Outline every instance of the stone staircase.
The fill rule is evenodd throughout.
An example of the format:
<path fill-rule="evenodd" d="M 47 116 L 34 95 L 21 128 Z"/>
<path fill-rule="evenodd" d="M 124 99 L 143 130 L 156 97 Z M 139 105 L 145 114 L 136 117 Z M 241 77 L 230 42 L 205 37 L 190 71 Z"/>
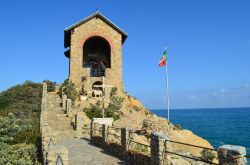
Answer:
<path fill-rule="evenodd" d="M 89 139 L 89 135 L 83 138 L 75 138 L 76 132 L 71 125 L 72 118 L 68 117 L 63 110 L 62 105 L 62 100 L 57 93 L 47 93 L 45 96 L 46 105 L 44 101 L 41 116 L 41 127 L 43 148 L 44 160 L 45 160 L 44 164 L 50 165 L 54 164 L 77 165 L 119 165 L 123 164 L 126 165 L 130 165 L 130 164 L 119 159 L 102 150 L 102 149 L 92 145 Z M 45 87 L 44 92 L 48 91 Z M 58 158 L 59 154 L 61 159 Z M 50 142 L 52 138 L 53 142 Z M 62 159 L 62 162 L 58 161 Z"/>
<path fill-rule="evenodd" d="M 66 117 L 66 115 L 61 106 L 62 102 L 62 101 L 58 94 L 52 93 L 48 93 L 47 116 L 47 122 L 50 127 L 52 130 L 53 133 L 54 131 L 56 141 L 58 141 L 62 139 L 69 139 L 73 138 L 75 133 L 74 132 L 73 128 L 70 123 L 71 121 L 72 120 L 68 117 Z"/>

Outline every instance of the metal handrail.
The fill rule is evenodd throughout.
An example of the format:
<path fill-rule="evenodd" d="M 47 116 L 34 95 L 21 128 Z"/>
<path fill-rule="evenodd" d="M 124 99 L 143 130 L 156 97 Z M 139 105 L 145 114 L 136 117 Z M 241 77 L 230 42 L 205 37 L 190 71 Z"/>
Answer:
<path fill-rule="evenodd" d="M 216 165 L 220 165 L 218 163 L 214 163 L 209 161 L 203 160 L 197 157 L 192 157 L 180 154 L 168 151 L 165 151 L 165 152 L 176 155 L 187 158 L 192 159 L 194 160 L 203 162 L 212 164 Z"/>
<path fill-rule="evenodd" d="M 245 155 L 244 157 L 248 159 L 250 158 L 250 155 Z"/>
<path fill-rule="evenodd" d="M 140 142 L 133 140 L 130 141 L 144 146 L 150 147 L 150 145 L 144 144 Z"/>
<path fill-rule="evenodd" d="M 166 141 L 179 144 L 190 146 L 204 149 L 215 151 L 218 151 L 215 149 L 209 148 L 195 145 L 185 143 L 173 141 L 171 140 L 166 140 Z"/>
<path fill-rule="evenodd" d="M 111 126 L 108 127 L 111 128 L 118 130 L 120 130 L 122 129 L 117 127 Z"/>

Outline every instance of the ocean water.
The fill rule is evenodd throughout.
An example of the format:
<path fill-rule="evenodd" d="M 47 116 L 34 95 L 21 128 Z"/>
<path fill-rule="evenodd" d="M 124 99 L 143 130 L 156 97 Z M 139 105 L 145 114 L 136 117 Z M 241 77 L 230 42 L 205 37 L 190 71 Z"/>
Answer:
<path fill-rule="evenodd" d="M 209 141 L 216 149 L 223 144 L 227 144 L 245 146 L 247 150 L 247 155 L 250 155 L 250 108 L 221 108 L 217 109 L 182 109 L 170 110 L 170 121 L 175 124 L 179 124 L 185 129 L 190 130 L 197 135 Z M 150 110 L 154 113 L 159 116 L 167 118 L 167 110 Z M 248 158 L 248 162 L 250 161 Z"/>

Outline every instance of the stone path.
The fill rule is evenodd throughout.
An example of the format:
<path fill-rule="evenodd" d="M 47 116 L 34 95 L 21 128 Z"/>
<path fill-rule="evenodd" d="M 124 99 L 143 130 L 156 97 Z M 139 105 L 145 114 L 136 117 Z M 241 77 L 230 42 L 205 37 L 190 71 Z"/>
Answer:
<path fill-rule="evenodd" d="M 89 140 L 89 137 L 88 137 L 81 139 L 74 138 L 75 131 L 73 129 L 71 125 L 70 127 L 70 118 L 65 115 L 60 106 L 61 100 L 58 95 L 54 94 L 48 94 L 48 112 L 50 112 L 46 115 L 48 116 L 47 121 L 53 132 L 55 132 L 56 140 L 56 146 L 63 146 L 67 148 L 68 148 L 69 154 L 69 165 L 130 165 L 130 164 L 113 156 L 102 150 L 102 149 L 92 145 Z"/>
<path fill-rule="evenodd" d="M 63 140 L 59 142 L 59 145 L 63 145 L 67 147 L 69 150 L 69 159 L 70 165 L 116 165 L 130 165 L 130 164 L 119 159 L 108 154 L 108 153 L 97 147 L 92 145 L 91 144 L 88 140 L 89 139 L 71 139 L 73 140 L 69 140 L 65 141 Z"/>

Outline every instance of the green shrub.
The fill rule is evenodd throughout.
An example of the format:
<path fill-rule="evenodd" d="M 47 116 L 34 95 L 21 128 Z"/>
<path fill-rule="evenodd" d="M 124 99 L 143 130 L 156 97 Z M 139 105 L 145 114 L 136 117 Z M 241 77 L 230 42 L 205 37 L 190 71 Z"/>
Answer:
<path fill-rule="evenodd" d="M 29 130 L 31 130 L 31 125 L 26 122 L 25 121 L 21 119 L 17 119 L 13 113 L 9 113 L 8 116 L 2 117 L 0 115 L 0 136 L 0 142 L 9 143 L 13 141 L 16 134 L 20 133 L 18 132 L 23 132 Z"/>
<path fill-rule="evenodd" d="M 33 156 L 36 157 L 36 153 L 40 144 L 39 141 L 40 137 L 39 128 L 39 120 L 41 108 L 42 90 L 42 83 L 36 83 L 29 81 L 27 81 L 22 84 L 17 85 L 12 87 L 7 90 L 0 93 L 0 140 L 0 164 L 36 164 L 29 161 L 35 162 Z M 26 157 L 29 152 L 32 156 L 30 158 Z M 17 153 L 20 154 L 19 157 L 25 155 L 19 160 Z M 27 162 L 25 163 L 20 163 L 20 161 Z M 18 163 L 13 163 L 15 161 Z"/>
<path fill-rule="evenodd" d="M 55 91 L 56 87 L 56 82 L 54 82 L 49 80 L 45 80 L 42 82 L 47 84 L 47 90 L 48 92 L 52 92 Z"/>
<path fill-rule="evenodd" d="M 84 111 L 88 117 L 88 118 L 93 119 L 94 118 L 98 118 L 102 117 L 102 110 L 99 105 L 95 104 L 97 105 L 91 104 L 90 103 L 90 107 L 86 108 L 84 108 Z"/>
<path fill-rule="evenodd" d="M 7 116 L 8 113 L 12 112 L 17 118 L 22 120 L 24 121 L 28 121 L 31 126 L 32 124 L 32 126 L 31 130 L 28 130 L 17 133 L 15 136 L 13 143 L 31 143 L 36 145 L 37 147 L 38 143 L 38 140 L 40 136 L 39 131 L 39 120 L 41 108 L 42 88 L 42 84 L 40 83 L 35 83 L 30 81 L 26 81 L 25 83 L 12 87 L 7 90 L 0 93 L 0 115 L 3 116 Z"/>
<path fill-rule="evenodd" d="M 71 99 L 73 104 L 74 104 L 75 101 L 78 95 L 78 93 L 75 87 L 74 88 L 74 84 L 71 82 L 67 82 L 65 86 L 62 86 L 62 91 L 65 92 L 63 93 L 67 95 L 67 98 Z"/>
<path fill-rule="evenodd" d="M 69 79 L 68 79 L 64 80 L 64 81 L 61 85 L 59 89 L 59 91 L 62 95 L 63 89 L 62 91 L 63 87 L 64 87 L 69 84 Z"/>
<path fill-rule="evenodd" d="M 0 164 L 9 164 L 22 165 L 36 165 L 41 163 L 38 163 L 37 158 L 36 150 L 37 150 L 34 145 L 30 144 L 22 143 L 21 144 L 9 145 L 5 143 L 0 143 Z"/>
<path fill-rule="evenodd" d="M 3 117 L 0 117 L 0 136 L 1 134 L 0 141 L 0 164 L 37 164 L 37 151 L 36 147 L 32 144 L 23 143 L 19 143 L 17 144 L 13 143 L 16 139 L 16 135 L 19 133 L 24 132 L 28 130 L 31 130 L 31 125 L 23 120 L 19 119 L 17 119 L 13 113 L 9 113 L 8 116 Z"/>
<path fill-rule="evenodd" d="M 212 162 L 214 158 L 215 159 L 216 158 L 216 154 L 211 150 L 205 149 L 203 149 L 200 154 L 201 154 L 201 158 L 202 160 Z"/>

